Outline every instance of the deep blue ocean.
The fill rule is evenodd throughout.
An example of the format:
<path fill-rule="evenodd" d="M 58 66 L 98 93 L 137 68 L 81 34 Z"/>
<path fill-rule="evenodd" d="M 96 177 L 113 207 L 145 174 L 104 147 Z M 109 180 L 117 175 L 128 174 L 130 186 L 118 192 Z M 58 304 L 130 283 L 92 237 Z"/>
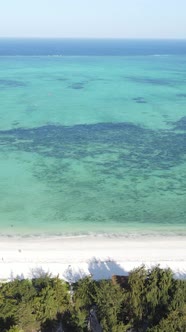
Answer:
<path fill-rule="evenodd" d="M 103 234 L 149 234 L 153 233 L 186 235 L 186 132 L 186 40 L 130 40 L 42 39 L 0 39 L 0 235 L 29 234 L 82 234 L 86 233 Z"/>
<path fill-rule="evenodd" d="M 125 56 L 165 55 L 186 55 L 186 40 L 144 40 L 110 39 L 10 39 L 4 39 L 0 39 L 0 55 L 9 56 L 22 55 L 24 56 L 54 55 L 75 56 L 73 55 L 86 56 L 90 55 L 97 56 Z"/>

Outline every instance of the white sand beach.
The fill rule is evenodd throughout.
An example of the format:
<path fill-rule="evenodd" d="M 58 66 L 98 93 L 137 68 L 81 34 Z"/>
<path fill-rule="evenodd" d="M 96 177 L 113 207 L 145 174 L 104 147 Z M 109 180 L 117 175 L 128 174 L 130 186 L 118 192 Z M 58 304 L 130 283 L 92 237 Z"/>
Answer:
<path fill-rule="evenodd" d="M 90 274 L 94 279 L 109 278 L 114 274 L 121 275 L 127 275 L 130 270 L 144 264 L 148 269 L 158 264 L 163 268 L 170 267 L 173 271 L 176 278 L 186 278 L 186 238 L 183 236 L 178 237 L 174 236 L 164 237 L 157 236 L 153 237 L 145 236 L 133 239 L 121 237 L 111 238 L 105 237 L 87 236 L 83 237 L 73 237 L 23 238 L 24 237 L 16 238 L 0 238 L 0 279 L 10 280 L 18 276 L 22 278 L 37 276 L 44 271 L 52 274 L 69 281 L 73 281 Z"/>

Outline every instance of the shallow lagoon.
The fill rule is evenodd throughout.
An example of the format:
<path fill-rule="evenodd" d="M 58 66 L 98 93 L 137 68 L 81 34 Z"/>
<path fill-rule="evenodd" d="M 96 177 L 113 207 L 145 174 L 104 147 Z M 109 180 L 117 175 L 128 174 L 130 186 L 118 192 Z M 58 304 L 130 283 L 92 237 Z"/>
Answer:
<path fill-rule="evenodd" d="M 72 234 L 92 233 L 121 234 L 129 236 L 154 232 L 166 234 L 185 234 L 185 206 L 186 199 L 184 195 L 186 166 L 185 153 L 186 97 L 186 56 L 165 56 L 131 56 L 109 57 L 85 56 L 71 57 L 37 56 L 1 57 L 0 62 L 0 183 L 0 223 L 1 235 L 30 234 Z"/>

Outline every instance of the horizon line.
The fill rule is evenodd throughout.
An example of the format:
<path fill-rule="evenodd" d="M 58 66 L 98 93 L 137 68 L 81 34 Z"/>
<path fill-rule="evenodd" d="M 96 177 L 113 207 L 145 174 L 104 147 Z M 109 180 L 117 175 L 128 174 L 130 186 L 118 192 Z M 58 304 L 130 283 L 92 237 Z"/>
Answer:
<path fill-rule="evenodd" d="M 26 36 L 28 37 L 22 36 L 0 36 L 0 39 L 61 39 L 84 40 L 186 40 L 186 37 L 171 38 L 171 37 L 131 37 L 59 37 L 41 36 Z"/>

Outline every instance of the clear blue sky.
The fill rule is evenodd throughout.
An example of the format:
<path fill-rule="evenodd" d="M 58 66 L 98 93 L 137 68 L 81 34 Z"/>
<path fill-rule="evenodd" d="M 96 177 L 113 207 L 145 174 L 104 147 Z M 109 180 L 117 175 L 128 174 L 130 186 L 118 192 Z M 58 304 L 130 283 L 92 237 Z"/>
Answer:
<path fill-rule="evenodd" d="M 105 38 L 186 38 L 186 0 L 0 0 L 0 37 L 58 37 Z"/>

